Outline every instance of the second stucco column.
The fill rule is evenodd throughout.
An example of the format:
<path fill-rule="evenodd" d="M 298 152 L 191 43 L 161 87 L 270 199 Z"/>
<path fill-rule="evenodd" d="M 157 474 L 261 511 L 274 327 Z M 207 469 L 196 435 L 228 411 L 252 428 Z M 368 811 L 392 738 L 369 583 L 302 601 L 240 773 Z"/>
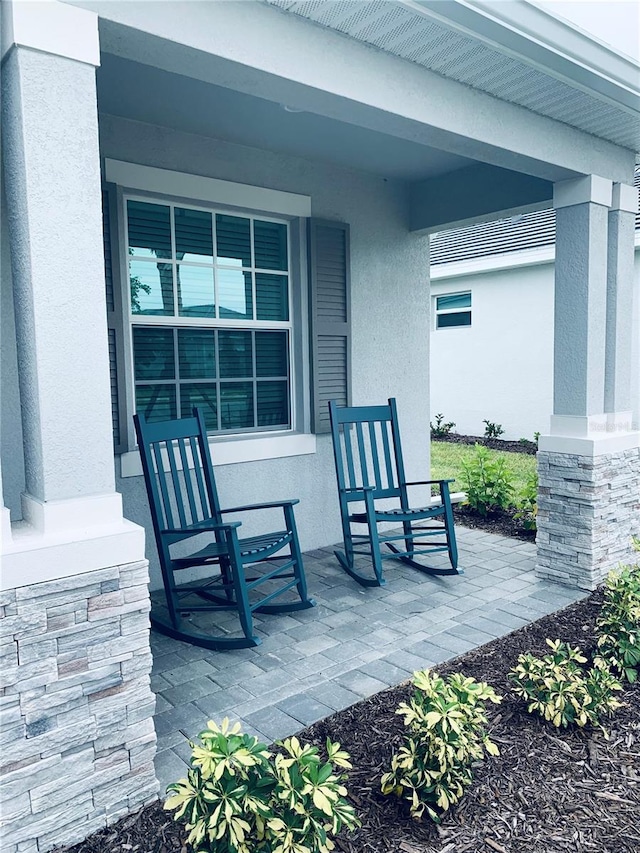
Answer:
<path fill-rule="evenodd" d="M 541 576 L 586 589 L 594 588 L 615 565 L 629 559 L 631 535 L 638 532 L 640 495 L 640 435 L 631 428 L 631 393 L 633 261 L 633 225 L 629 226 L 638 199 L 632 187 L 617 185 L 595 175 L 555 184 L 554 197 L 556 212 L 555 322 L 554 331 L 554 408 L 549 435 L 540 437 L 538 459 L 539 485 L 538 509 L 537 572 Z"/>

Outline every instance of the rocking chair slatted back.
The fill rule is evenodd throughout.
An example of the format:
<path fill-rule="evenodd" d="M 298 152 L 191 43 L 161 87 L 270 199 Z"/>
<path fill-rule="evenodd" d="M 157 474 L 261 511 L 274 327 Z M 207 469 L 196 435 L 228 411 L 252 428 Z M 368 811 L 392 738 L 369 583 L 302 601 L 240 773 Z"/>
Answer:
<path fill-rule="evenodd" d="M 202 447 L 202 435 L 206 435 L 202 412 L 198 410 L 193 417 L 170 422 L 171 429 L 167 430 L 167 422 L 145 424 L 146 443 L 140 446 L 140 452 L 145 456 L 143 468 L 148 478 L 147 487 L 153 495 L 153 502 L 160 511 L 157 518 L 159 529 L 184 529 L 205 521 L 222 522 L 219 500 L 208 450 Z"/>
<path fill-rule="evenodd" d="M 407 497 L 404 485 L 404 470 L 399 432 L 397 428 L 397 413 L 394 399 L 386 406 L 358 407 L 358 414 L 352 419 L 349 414 L 354 408 L 339 408 L 335 406 L 332 410 L 332 426 L 338 487 L 347 502 L 363 501 L 363 489 L 373 487 L 373 498 L 399 497 L 404 506 Z"/>

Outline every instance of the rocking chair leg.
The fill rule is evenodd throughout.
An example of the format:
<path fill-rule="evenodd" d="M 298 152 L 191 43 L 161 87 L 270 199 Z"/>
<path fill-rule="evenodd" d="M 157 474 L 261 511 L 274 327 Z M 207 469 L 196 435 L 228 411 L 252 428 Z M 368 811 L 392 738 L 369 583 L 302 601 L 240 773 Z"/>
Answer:
<path fill-rule="evenodd" d="M 450 500 L 448 483 L 442 483 L 442 498 L 445 512 L 444 521 L 450 561 L 453 569 L 456 569 L 458 564 L 458 554 L 453 515 L 452 507 Z"/>
<path fill-rule="evenodd" d="M 287 528 L 291 534 L 290 550 L 294 563 L 294 575 L 298 592 L 302 603 L 313 605 L 313 601 L 309 599 L 308 594 L 305 575 L 303 569 L 302 555 L 294 517 L 293 508 L 290 504 L 284 507 L 284 512 Z"/>
<path fill-rule="evenodd" d="M 380 544 L 375 516 L 375 504 L 371 492 L 365 492 L 365 503 L 369 530 L 370 544 L 370 551 L 372 559 L 373 567 L 378 585 L 382 585 L 383 575 L 382 561 L 380 550 Z"/>
<path fill-rule="evenodd" d="M 366 577 L 358 572 L 357 572 L 354 566 L 353 560 L 349 561 L 345 553 L 335 549 L 334 554 L 344 571 L 358 583 L 362 586 L 367 587 L 378 587 L 385 586 L 386 582 L 384 578 L 379 579 L 377 578 Z"/>
<path fill-rule="evenodd" d="M 253 626 L 251 610 L 246 587 L 244 575 L 244 567 L 242 563 L 238 540 L 235 530 L 230 530 L 227 535 L 227 544 L 231 558 L 231 563 L 230 568 L 233 578 L 233 584 L 235 592 L 235 599 L 237 604 L 240 623 L 247 640 L 259 643 L 260 641 L 253 633 Z"/>

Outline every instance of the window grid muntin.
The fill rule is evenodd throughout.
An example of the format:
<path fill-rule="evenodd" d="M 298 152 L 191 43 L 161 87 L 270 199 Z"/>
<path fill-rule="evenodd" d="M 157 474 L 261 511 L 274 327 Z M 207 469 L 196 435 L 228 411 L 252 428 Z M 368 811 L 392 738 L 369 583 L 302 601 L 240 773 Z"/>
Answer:
<path fill-rule="evenodd" d="M 144 385 L 172 385 L 175 389 L 176 412 L 178 417 L 189 413 L 181 413 L 181 387 L 190 384 L 214 384 L 216 391 L 216 416 L 218 429 L 209 431 L 222 435 L 277 431 L 292 431 L 295 419 L 293 394 L 294 380 L 292 317 L 293 310 L 291 280 L 292 270 L 290 221 L 286 219 L 181 202 L 173 202 L 157 196 L 132 194 L 124 194 L 123 198 L 127 269 L 126 290 L 129 318 L 130 349 L 132 360 L 130 367 L 134 389 L 134 404 L 137 408 L 136 387 Z M 132 258 L 129 254 L 129 228 L 128 201 L 162 205 L 170 208 L 171 250 L 173 258 L 161 260 L 172 265 L 173 315 L 154 315 L 133 313 L 130 292 L 129 263 Z M 211 215 L 213 259 L 210 263 L 187 261 L 187 265 L 213 269 L 215 317 L 191 317 L 177 314 L 179 307 L 177 281 L 177 266 L 182 262 L 177 259 L 175 208 L 205 212 Z M 133 333 L 134 326 L 159 326 L 172 328 L 173 335 L 175 379 L 153 380 L 139 380 L 135 379 Z M 180 328 L 213 329 L 216 379 L 205 378 L 181 379 L 179 369 L 178 332 Z M 250 232 L 251 267 L 217 263 L 217 229 L 216 214 L 237 216 L 249 220 Z M 218 268 L 250 273 L 252 284 L 252 319 L 219 318 Z M 219 378 L 219 330 L 251 331 L 253 377 Z M 253 426 L 245 428 L 221 429 L 221 388 L 223 384 L 241 383 L 252 383 L 253 399 Z M 255 267 L 255 243 L 254 220 L 284 225 L 286 229 L 286 269 Z M 286 331 L 287 376 L 257 376 L 255 331 Z M 287 288 L 287 320 L 258 320 L 256 274 L 285 276 Z M 275 381 L 286 382 L 286 404 L 289 423 L 273 426 L 258 426 L 258 383 Z M 134 260 L 156 265 L 158 259 L 133 256 Z"/>
<path fill-rule="evenodd" d="M 221 434 L 290 429 L 292 420 L 291 381 L 291 363 L 290 358 L 291 336 L 287 330 L 256 329 L 250 330 L 252 350 L 252 376 L 224 377 L 220 376 L 219 357 L 219 332 L 226 329 L 214 330 L 215 373 L 213 377 L 203 377 L 182 378 L 180 374 L 178 327 L 172 327 L 172 343 L 175 378 L 161 379 L 134 379 L 134 388 L 141 386 L 167 386 L 175 388 L 176 411 L 177 417 L 186 417 L 190 412 L 182 412 L 181 391 L 183 385 L 208 385 L 216 388 L 216 405 L 217 433 Z M 252 383 L 253 393 L 253 426 L 245 428 L 223 429 L 221 425 L 222 421 L 221 404 L 221 387 L 236 384 L 248 384 Z M 285 347 L 287 374 L 257 376 L 257 360 L 256 333 L 261 331 L 284 333 L 288 336 Z M 286 382 L 288 418 L 288 424 L 258 427 L 258 385 L 267 382 Z M 197 330 L 201 327 L 192 325 L 190 328 Z M 133 331 L 139 324 L 132 324 Z"/>

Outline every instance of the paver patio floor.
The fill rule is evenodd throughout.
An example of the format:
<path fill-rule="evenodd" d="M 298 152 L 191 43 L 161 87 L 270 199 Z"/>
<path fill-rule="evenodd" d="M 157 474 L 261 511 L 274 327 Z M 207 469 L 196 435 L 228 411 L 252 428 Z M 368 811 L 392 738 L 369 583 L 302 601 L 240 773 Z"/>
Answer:
<path fill-rule="evenodd" d="M 184 776 L 190 752 L 187 737 L 194 738 L 210 718 L 220 721 L 225 716 L 241 722 L 244 730 L 268 742 L 288 736 L 310 724 L 387 687 L 409 679 L 413 671 L 442 662 L 507 633 L 587 595 L 535 577 L 535 545 L 458 526 L 459 565 L 464 575 L 431 578 L 396 561 L 385 561 L 386 587 L 363 589 L 341 570 L 330 548 L 305 553 L 305 565 L 310 593 L 318 606 L 289 615 L 254 617 L 258 633 L 263 641 L 257 648 L 222 652 L 206 650 L 151 632 L 153 659 L 152 687 L 157 697 L 155 720 L 158 743 L 156 770 L 162 795 L 167 784 Z"/>

